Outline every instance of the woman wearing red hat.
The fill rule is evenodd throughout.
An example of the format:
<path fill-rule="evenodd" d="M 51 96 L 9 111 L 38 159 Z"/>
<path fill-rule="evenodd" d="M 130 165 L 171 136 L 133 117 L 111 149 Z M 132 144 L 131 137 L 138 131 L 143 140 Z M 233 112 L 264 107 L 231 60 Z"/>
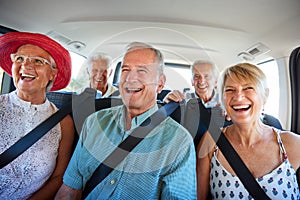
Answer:
<path fill-rule="evenodd" d="M 12 32 L 0 36 L 0 65 L 6 73 L 12 76 L 16 90 L 8 94 L 0 95 L 0 153 L 2 153 L 44 120 L 57 111 L 55 105 L 46 98 L 46 92 L 62 89 L 68 85 L 71 75 L 71 60 L 68 51 L 55 41 L 44 35 L 35 33 L 17 32 Z M 73 139 L 75 130 L 73 121 L 69 115 L 63 120 L 23 153 L 0 170 L 0 199 L 52 199 L 62 183 L 62 177 L 66 168 L 72 152 Z"/>

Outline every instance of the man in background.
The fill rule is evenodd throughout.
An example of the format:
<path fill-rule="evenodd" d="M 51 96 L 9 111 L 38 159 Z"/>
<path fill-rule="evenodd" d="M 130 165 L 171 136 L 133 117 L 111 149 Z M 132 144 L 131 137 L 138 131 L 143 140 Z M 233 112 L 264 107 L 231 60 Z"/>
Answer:
<path fill-rule="evenodd" d="M 202 102 L 206 108 L 211 108 L 220 105 L 217 92 L 216 91 L 217 82 L 218 76 L 218 70 L 215 64 L 209 61 L 203 60 L 197 60 L 191 65 L 192 79 L 192 86 L 193 86 L 195 90 L 196 91 L 192 93 L 188 93 L 184 94 L 178 90 L 175 90 L 166 95 L 164 101 L 167 102 L 171 101 L 180 102 L 185 99 L 195 98 L 199 98 Z"/>
<path fill-rule="evenodd" d="M 97 98 L 103 98 L 108 97 L 118 90 L 118 88 L 114 86 L 110 83 L 108 81 L 109 77 L 111 76 L 113 71 L 111 67 L 112 59 L 110 56 L 104 53 L 100 52 L 97 52 L 92 54 L 87 58 L 86 63 L 86 69 L 90 80 L 90 84 L 89 87 L 94 89 L 97 90 L 96 97 Z M 83 91 L 81 89 L 80 93 Z"/>

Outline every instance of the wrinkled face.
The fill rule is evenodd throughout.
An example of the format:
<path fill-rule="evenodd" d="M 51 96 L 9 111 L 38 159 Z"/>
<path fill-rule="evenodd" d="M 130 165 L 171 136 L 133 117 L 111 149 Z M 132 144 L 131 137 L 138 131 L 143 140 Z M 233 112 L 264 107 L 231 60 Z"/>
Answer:
<path fill-rule="evenodd" d="M 157 62 L 155 58 L 155 53 L 150 49 L 137 49 L 131 51 L 126 54 L 123 60 L 121 77 L 120 80 L 119 89 L 124 103 L 129 110 L 135 110 L 135 112 L 140 114 L 146 111 L 153 106 L 156 102 L 156 98 L 157 94 L 161 91 L 164 86 L 165 82 L 165 75 L 159 75 Z"/>
<path fill-rule="evenodd" d="M 224 105 L 228 115 L 229 115 L 234 123 L 250 123 L 259 120 L 261 112 L 264 102 L 263 98 L 257 90 L 255 86 L 246 80 L 232 80 L 232 78 L 228 78 L 225 82 L 224 87 L 224 92 L 223 99 Z"/>
<path fill-rule="evenodd" d="M 202 63 L 195 66 L 193 72 L 193 78 L 192 85 L 194 86 L 196 94 L 202 99 L 209 99 L 212 97 L 213 91 L 216 85 L 217 81 L 217 77 L 215 77 L 212 70 L 212 65 L 210 64 Z"/>
<path fill-rule="evenodd" d="M 88 70 L 89 75 L 90 79 L 90 87 L 98 90 L 104 92 L 106 91 L 107 83 L 107 81 L 111 73 L 108 68 L 109 68 L 109 63 L 105 60 L 94 60 L 93 62 L 92 60 L 92 65 L 90 71 Z"/>
<path fill-rule="evenodd" d="M 17 88 L 18 94 L 31 95 L 45 95 L 47 85 L 48 85 L 49 81 L 53 81 L 55 78 L 57 73 L 57 69 L 53 69 L 50 65 L 46 63 L 44 64 L 38 65 L 35 59 L 30 59 L 26 58 L 22 63 L 19 58 L 19 62 L 13 62 L 12 70 L 12 74 L 15 86 Z M 46 59 L 48 61 L 50 61 L 50 56 L 48 52 L 37 46 L 31 45 L 23 45 L 17 50 L 16 54 L 25 56 L 34 57 L 38 57 Z"/>

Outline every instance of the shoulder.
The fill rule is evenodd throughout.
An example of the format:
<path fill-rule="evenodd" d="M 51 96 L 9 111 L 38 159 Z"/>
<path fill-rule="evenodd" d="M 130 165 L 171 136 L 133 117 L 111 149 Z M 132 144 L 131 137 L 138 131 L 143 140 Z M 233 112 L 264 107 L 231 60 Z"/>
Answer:
<path fill-rule="evenodd" d="M 216 147 L 216 143 L 208 131 L 206 131 L 202 137 L 197 147 L 197 151 L 196 153 L 198 157 L 199 158 L 203 158 L 207 156 L 211 157 L 213 152 L 214 151 Z"/>
<path fill-rule="evenodd" d="M 281 140 L 282 138 L 283 144 L 287 147 L 291 147 L 298 148 L 300 145 L 300 135 L 289 131 L 281 131 L 280 134 Z"/>
<path fill-rule="evenodd" d="M 74 126 L 74 122 L 71 116 L 69 115 L 67 115 L 61 122 L 61 126 L 69 127 L 73 127 Z"/>
<path fill-rule="evenodd" d="M 189 131 L 183 126 L 179 123 L 170 117 L 167 117 L 164 123 L 164 125 L 168 130 L 172 129 L 173 130 L 178 130 L 176 131 L 182 132 L 182 134 L 186 135 L 186 134 L 190 135 Z"/>
<path fill-rule="evenodd" d="M 280 133 L 280 137 L 284 146 L 287 151 L 288 155 L 290 152 L 294 152 L 295 154 L 299 154 L 298 150 L 300 145 L 300 135 L 297 134 L 289 131 L 281 131 Z"/>
<path fill-rule="evenodd" d="M 160 138 L 164 138 L 159 142 L 165 141 L 162 143 L 168 144 L 169 150 L 175 153 L 174 157 L 179 160 L 184 159 L 186 159 L 186 157 L 190 157 L 189 158 L 187 162 L 194 162 L 195 154 L 195 148 L 192 135 L 191 135 L 189 131 L 180 124 L 174 120 L 170 117 L 169 117 L 161 124 L 160 128 L 162 129 L 157 132 Z M 167 154 L 171 155 L 171 152 Z"/>
<path fill-rule="evenodd" d="M 0 100 L 6 99 L 8 95 L 9 94 L 1 94 L 0 96 Z"/>
<path fill-rule="evenodd" d="M 180 124 L 170 117 L 168 117 L 165 119 L 152 129 L 152 134 L 150 135 L 154 135 L 159 138 L 160 138 L 164 141 L 166 141 L 178 144 L 178 146 L 180 142 L 180 146 L 187 143 L 188 144 L 193 143 L 193 140 L 191 135 L 186 128 L 185 128 Z"/>
<path fill-rule="evenodd" d="M 93 113 L 87 117 L 86 121 L 89 123 L 93 123 L 93 122 L 101 120 L 101 121 L 110 120 L 114 119 L 115 118 L 118 116 L 120 116 L 123 110 L 123 105 L 118 105 L 120 106 L 116 106 L 108 108 L 102 109 Z"/>
<path fill-rule="evenodd" d="M 9 99 L 7 94 L 4 94 L 0 95 L 0 100 L 1 104 L 0 105 L 2 107 L 7 107 L 9 102 L 10 102 L 10 99 Z"/>
<path fill-rule="evenodd" d="M 299 168 L 300 166 L 299 148 L 300 144 L 300 135 L 297 134 L 292 132 L 286 131 L 282 131 L 280 134 L 281 139 L 289 160 L 295 170 Z"/>
<path fill-rule="evenodd" d="M 11 98 L 15 95 L 16 97 L 15 92 L 14 90 L 13 92 L 5 94 L 1 94 L 0 96 L 0 100 L 3 104 L 3 102 L 7 102 L 12 101 L 13 98 Z"/>
<path fill-rule="evenodd" d="M 67 115 L 60 123 L 60 125 L 62 133 L 62 137 L 65 138 L 73 138 L 75 133 L 75 125 L 73 120 L 71 116 L 69 115 Z"/>

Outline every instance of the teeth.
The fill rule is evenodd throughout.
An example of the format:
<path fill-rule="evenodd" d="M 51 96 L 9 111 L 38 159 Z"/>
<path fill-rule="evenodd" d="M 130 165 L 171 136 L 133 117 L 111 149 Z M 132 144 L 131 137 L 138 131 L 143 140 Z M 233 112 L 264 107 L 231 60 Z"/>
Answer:
<path fill-rule="evenodd" d="M 35 78 L 35 76 L 27 74 L 22 74 L 21 76 L 24 78 Z"/>
<path fill-rule="evenodd" d="M 233 108 L 237 110 L 240 109 L 247 109 L 251 106 L 249 105 L 241 105 L 237 106 L 233 106 Z"/>
<path fill-rule="evenodd" d="M 199 83 L 198 88 L 203 89 L 207 88 L 207 84 L 200 84 Z"/>
<path fill-rule="evenodd" d="M 140 88 L 127 88 L 127 91 L 130 92 L 137 92 L 141 90 Z"/>

